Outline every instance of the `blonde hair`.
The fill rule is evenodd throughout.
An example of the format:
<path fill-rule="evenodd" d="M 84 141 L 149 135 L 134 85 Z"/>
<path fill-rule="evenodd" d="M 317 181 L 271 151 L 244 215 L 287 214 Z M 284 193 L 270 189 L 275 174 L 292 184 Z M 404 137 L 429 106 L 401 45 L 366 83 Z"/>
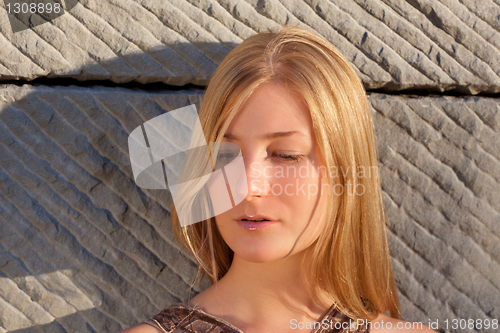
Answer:
<path fill-rule="evenodd" d="M 379 313 L 390 311 L 391 316 L 398 317 L 399 304 L 389 256 L 379 177 L 376 170 L 368 177 L 359 177 L 358 171 L 362 167 L 371 171 L 378 166 L 368 101 L 362 83 L 348 61 L 329 43 L 314 33 L 295 27 L 287 26 L 276 32 L 259 33 L 247 39 L 231 51 L 216 70 L 207 88 L 199 110 L 199 117 L 208 142 L 220 142 L 231 120 L 256 89 L 266 83 L 276 82 L 285 84 L 303 99 L 311 114 L 315 138 L 328 170 L 334 167 L 342 170 L 337 179 L 329 178 L 330 185 L 336 182 L 345 188 L 363 185 L 364 195 L 353 195 L 345 190 L 338 198 L 335 206 L 330 199 L 328 211 L 328 222 L 316 242 L 308 249 L 310 270 L 307 270 L 314 291 L 328 294 L 341 311 L 355 318 L 372 319 Z M 233 253 L 218 231 L 214 218 L 184 227 L 180 225 L 174 208 L 171 217 L 174 232 L 177 238 L 199 263 L 199 275 L 204 274 L 214 283 L 224 276 L 231 264 Z"/>

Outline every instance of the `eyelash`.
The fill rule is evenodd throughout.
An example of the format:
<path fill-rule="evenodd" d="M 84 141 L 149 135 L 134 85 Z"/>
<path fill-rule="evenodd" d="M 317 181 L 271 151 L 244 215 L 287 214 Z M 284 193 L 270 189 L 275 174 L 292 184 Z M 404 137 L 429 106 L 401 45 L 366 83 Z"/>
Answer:
<path fill-rule="evenodd" d="M 296 163 L 302 160 L 302 155 L 286 154 L 276 153 L 271 156 L 278 159 L 280 159 L 288 163 Z M 221 161 L 234 159 L 234 156 L 230 153 L 219 153 L 218 157 Z"/>
<path fill-rule="evenodd" d="M 301 155 L 283 154 L 274 154 L 273 156 L 291 163 L 299 162 L 302 158 L 302 156 Z"/>

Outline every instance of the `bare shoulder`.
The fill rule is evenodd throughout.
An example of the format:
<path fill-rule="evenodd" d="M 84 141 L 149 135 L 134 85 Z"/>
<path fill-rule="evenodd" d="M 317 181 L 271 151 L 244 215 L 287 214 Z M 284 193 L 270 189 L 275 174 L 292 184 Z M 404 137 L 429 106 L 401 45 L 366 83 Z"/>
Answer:
<path fill-rule="evenodd" d="M 119 333 L 162 333 L 160 330 L 149 325 L 145 324 L 141 324 L 129 328 Z"/>
<path fill-rule="evenodd" d="M 411 333 L 431 333 L 435 332 L 422 323 L 416 323 L 408 322 L 401 320 L 393 318 L 383 314 L 379 314 L 379 316 L 375 320 L 371 321 L 372 325 L 370 331 L 372 333 L 392 333 L 396 332 Z"/>

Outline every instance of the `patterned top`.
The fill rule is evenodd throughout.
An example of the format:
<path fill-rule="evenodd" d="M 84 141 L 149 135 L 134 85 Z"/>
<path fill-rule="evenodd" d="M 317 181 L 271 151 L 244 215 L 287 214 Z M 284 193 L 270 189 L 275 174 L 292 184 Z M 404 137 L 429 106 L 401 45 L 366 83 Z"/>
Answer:
<path fill-rule="evenodd" d="M 242 331 L 224 320 L 216 317 L 205 312 L 198 308 L 193 308 L 181 303 L 170 306 L 144 323 L 154 327 L 165 333 L 203 333 L 207 332 L 214 333 L 243 333 Z M 370 331 L 363 325 L 356 326 L 356 321 L 342 314 L 333 306 L 332 306 L 324 317 L 316 323 L 315 327 L 310 326 L 314 333 L 367 333 Z M 291 328 L 294 326 L 291 321 Z"/>

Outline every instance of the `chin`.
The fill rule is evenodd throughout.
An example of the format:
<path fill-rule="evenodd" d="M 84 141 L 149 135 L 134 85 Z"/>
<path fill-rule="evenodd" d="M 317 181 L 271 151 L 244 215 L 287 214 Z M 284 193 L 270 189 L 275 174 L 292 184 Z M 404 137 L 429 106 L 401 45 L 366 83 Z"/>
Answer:
<path fill-rule="evenodd" d="M 232 247 L 234 254 L 243 260 L 247 262 L 256 263 L 266 263 L 276 261 L 285 258 L 289 254 L 291 247 L 281 246 L 281 247 L 276 244 L 251 244 L 245 245 L 241 243 L 233 247 Z"/>
<path fill-rule="evenodd" d="M 247 262 L 256 263 L 266 263 L 275 261 L 281 259 L 282 257 L 273 256 L 268 253 L 262 252 L 253 252 L 251 253 L 235 253 L 236 255 L 242 259 Z"/>

